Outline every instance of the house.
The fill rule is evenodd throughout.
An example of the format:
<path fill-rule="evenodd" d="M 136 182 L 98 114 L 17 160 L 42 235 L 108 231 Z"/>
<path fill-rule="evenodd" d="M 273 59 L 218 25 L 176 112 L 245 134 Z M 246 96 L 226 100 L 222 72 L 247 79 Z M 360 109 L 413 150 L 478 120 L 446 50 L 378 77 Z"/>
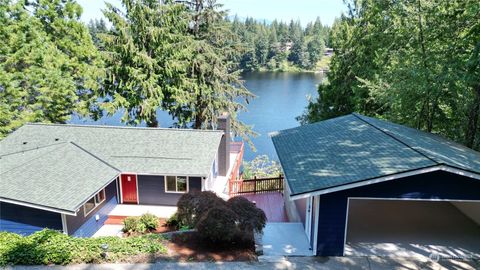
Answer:
<path fill-rule="evenodd" d="M 230 140 L 230 118 L 226 115 L 219 118 L 218 130 L 201 130 L 100 126 L 49 124 L 27 124 L 15 131 L 0 142 L 0 231 L 10 231 L 26 235 L 45 228 L 61 230 L 69 235 L 90 237 L 103 225 L 109 212 L 119 204 L 174 206 L 182 194 L 196 190 L 211 190 L 222 196 L 228 193 L 228 180 L 238 177 L 238 165 L 241 161 L 243 148 Z"/>
<path fill-rule="evenodd" d="M 421 253 L 427 256 L 431 253 L 446 254 L 445 256 L 480 256 L 480 153 L 435 135 L 392 123 L 356 114 L 345 116 L 281 131 L 271 134 L 273 142 L 286 178 L 285 191 L 285 202 L 289 220 L 302 222 L 305 232 L 316 255 L 328 256 L 357 255 L 389 255 L 413 252 Z"/>

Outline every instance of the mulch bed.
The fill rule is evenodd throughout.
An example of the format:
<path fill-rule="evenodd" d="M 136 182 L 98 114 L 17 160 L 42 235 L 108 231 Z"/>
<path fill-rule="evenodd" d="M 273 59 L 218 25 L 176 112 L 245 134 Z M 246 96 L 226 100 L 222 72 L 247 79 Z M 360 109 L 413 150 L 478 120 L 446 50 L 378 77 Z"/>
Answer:
<path fill-rule="evenodd" d="M 181 261 L 256 261 L 257 257 L 255 253 L 253 245 L 244 245 L 234 244 L 218 246 L 207 246 L 203 240 L 199 238 L 197 232 L 183 232 L 185 233 L 174 234 L 169 241 L 165 242 L 169 251 L 169 258 Z"/>
<path fill-rule="evenodd" d="M 126 260 L 126 262 L 135 263 L 139 263 L 165 261 L 179 261 L 184 262 L 207 261 L 213 261 L 217 262 L 228 261 L 256 261 L 257 257 L 255 253 L 255 249 L 253 244 L 237 244 L 233 243 L 229 245 L 215 246 L 208 246 L 203 240 L 199 238 L 197 232 L 179 232 L 177 233 L 173 233 L 164 243 L 168 250 L 168 254 L 156 254 L 132 256 Z M 166 226 L 166 219 L 160 219 L 160 224 L 156 230 L 150 233 L 165 233 L 177 231 L 177 228 Z M 118 220 L 113 220 L 113 224 L 123 224 L 123 219 L 118 218 Z M 127 233 L 123 235 L 126 237 L 138 234 L 129 234 Z"/>

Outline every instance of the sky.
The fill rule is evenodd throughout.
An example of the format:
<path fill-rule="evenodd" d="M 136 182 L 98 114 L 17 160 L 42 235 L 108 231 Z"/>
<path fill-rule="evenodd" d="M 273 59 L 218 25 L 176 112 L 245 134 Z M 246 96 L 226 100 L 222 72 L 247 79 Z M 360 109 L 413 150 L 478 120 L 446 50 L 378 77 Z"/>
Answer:
<path fill-rule="evenodd" d="M 252 17 L 257 19 L 271 21 L 275 19 L 286 21 L 295 20 L 300 20 L 304 26 L 309 22 L 315 20 L 318 15 L 324 24 L 331 25 L 336 17 L 339 17 L 341 13 L 347 10 L 342 0 L 219 0 L 220 3 L 224 4 L 224 8 L 229 10 L 229 14 L 233 16 L 236 14 L 241 17 Z M 105 1 L 101 0 L 76 0 L 83 8 L 82 21 L 87 22 L 93 19 L 103 17 L 101 10 L 105 8 Z M 120 7 L 120 0 L 108 0 L 106 1 Z"/>

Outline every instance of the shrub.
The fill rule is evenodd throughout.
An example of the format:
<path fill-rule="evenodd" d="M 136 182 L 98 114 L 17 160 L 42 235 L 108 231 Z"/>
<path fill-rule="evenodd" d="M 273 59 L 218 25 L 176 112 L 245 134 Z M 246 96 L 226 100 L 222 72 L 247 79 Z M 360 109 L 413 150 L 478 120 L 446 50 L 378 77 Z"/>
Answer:
<path fill-rule="evenodd" d="M 192 193 L 187 193 L 182 195 L 177 203 L 177 210 L 176 217 L 179 219 L 177 220 L 179 224 L 185 225 L 193 227 L 194 222 L 193 219 L 195 215 L 195 210 L 197 206 L 198 196 L 199 195 L 195 192 L 190 192 Z"/>
<path fill-rule="evenodd" d="M 156 230 L 159 225 L 159 219 L 158 217 L 154 215 L 149 213 L 146 213 L 141 216 L 139 221 L 145 226 L 146 230 L 147 230 L 151 231 Z"/>
<path fill-rule="evenodd" d="M 197 223 L 203 214 L 207 212 L 211 208 L 219 206 L 225 206 L 225 201 L 217 196 L 216 194 L 210 191 L 206 191 L 202 192 L 195 192 L 189 193 L 182 195 L 177 204 L 177 214 L 178 220 L 180 224 L 192 228 L 196 227 Z"/>
<path fill-rule="evenodd" d="M 254 242 L 254 232 L 261 233 L 266 224 L 267 219 L 265 214 L 263 210 L 256 207 L 254 203 L 243 197 L 238 196 L 228 199 L 227 204 L 228 208 L 232 210 L 236 214 L 240 233 L 237 238 L 243 242 Z"/>
<path fill-rule="evenodd" d="M 123 232 L 128 233 L 143 233 L 146 231 L 146 227 L 144 223 L 140 222 L 140 218 L 138 217 L 128 217 L 122 222 L 124 223 Z"/>
<path fill-rule="evenodd" d="M 159 252 L 166 253 L 166 248 L 162 243 L 163 237 L 153 234 L 141 236 L 125 238 L 112 237 L 82 238 L 71 237 L 57 231 L 46 229 L 25 237 L 12 233 L 4 232 L 0 232 L 0 266 L 4 266 L 9 264 L 18 265 L 58 264 L 112 262 L 125 260 L 131 256 L 146 253 L 154 253 Z M 108 257 L 103 259 L 101 245 L 108 244 Z"/>
<path fill-rule="evenodd" d="M 180 227 L 180 222 L 179 222 L 177 213 L 175 213 L 166 221 L 165 225 L 169 227 L 178 228 Z"/>
<path fill-rule="evenodd" d="M 215 206 L 203 214 L 199 220 L 196 226 L 197 231 L 199 234 L 199 236 L 211 244 L 223 243 L 232 242 L 238 234 L 237 229 L 236 223 L 237 217 L 235 213 L 231 210 L 224 206 Z"/>
<path fill-rule="evenodd" d="M 263 210 L 255 206 L 255 204 L 251 202 L 247 199 L 238 195 L 237 197 L 230 198 L 227 202 L 227 206 L 238 216 L 239 225 L 240 229 L 245 230 L 252 230 L 261 233 L 266 224 L 267 220 L 266 216 Z"/>

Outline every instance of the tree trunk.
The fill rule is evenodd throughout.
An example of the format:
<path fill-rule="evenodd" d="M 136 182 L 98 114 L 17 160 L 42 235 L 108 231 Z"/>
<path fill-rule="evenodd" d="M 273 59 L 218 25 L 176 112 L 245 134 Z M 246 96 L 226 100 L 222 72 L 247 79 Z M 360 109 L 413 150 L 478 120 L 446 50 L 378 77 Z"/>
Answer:
<path fill-rule="evenodd" d="M 150 117 L 146 121 L 147 128 L 148 127 L 158 127 L 159 125 L 157 118 L 157 117 L 156 113 L 152 113 Z"/>
<path fill-rule="evenodd" d="M 473 148 L 477 134 L 479 122 L 480 114 L 480 84 L 478 84 L 475 88 L 475 98 L 468 115 L 468 121 L 466 129 L 465 138 L 465 143 L 467 147 Z"/>
<path fill-rule="evenodd" d="M 424 70 L 425 82 L 426 90 L 426 95 L 425 100 L 422 106 L 418 120 L 418 124 L 417 125 L 419 128 L 424 125 L 420 124 L 424 119 L 426 122 L 426 131 L 431 132 L 433 128 L 433 120 L 432 118 L 434 114 L 432 111 L 433 110 L 431 102 L 431 92 L 430 90 L 432 86 L 429 79 L 429 72 L 427 61 L 427 55 L 425 46 L 425 42 L 423 26 L 422 19 L 422 11 L 421 0 L 418 0 L 417 3 L 418 13 L 419 41 L 420 45 L 422 62 Z"/>

